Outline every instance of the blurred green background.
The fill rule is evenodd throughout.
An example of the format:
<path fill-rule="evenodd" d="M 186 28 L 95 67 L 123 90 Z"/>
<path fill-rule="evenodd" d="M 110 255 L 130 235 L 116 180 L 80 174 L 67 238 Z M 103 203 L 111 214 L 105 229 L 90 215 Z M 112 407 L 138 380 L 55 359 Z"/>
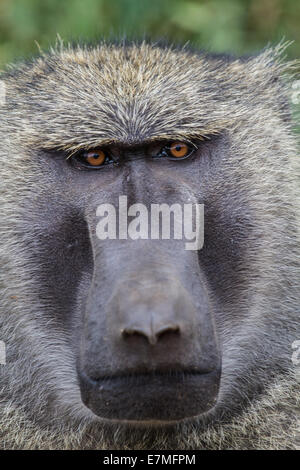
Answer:
<path fill-rule="evenodd" d="M 23 57 L 28 57 L 38 52 L 37 42 L 44 49 L 55 43 L 57 32 L 65 41 L 80 40 L 94 41 L 103 38 L 150 38 L 154 40 L 161 38 L 177 43 L 189 42 L 193 46 L 219 52 L 228 51 L 238 54 L 258 51 L 269 43 L 279 42 L 282 38 L 295 41 L 287 50 L 288 57 L 300 57 L 300 0 L 116 0 L 0 0 L 0 66 Z"/>

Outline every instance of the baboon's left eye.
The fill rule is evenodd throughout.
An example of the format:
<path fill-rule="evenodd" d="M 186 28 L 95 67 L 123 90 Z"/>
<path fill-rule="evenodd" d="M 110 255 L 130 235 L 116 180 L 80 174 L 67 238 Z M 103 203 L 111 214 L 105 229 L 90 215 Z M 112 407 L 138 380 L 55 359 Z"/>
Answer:
<path fill-rule="evenodd" d="M 178 158 L 181 158 L 187 156 L 189 152 L 189 148 L 187 145 L 187 144 L 179 142 L 174 142 L 169 148 L 169 149 L 171 156 Z"/>
<path fill-rule="evenodd" d="M 187 144 L 188 143 L 181 142 L 177 141 L 179 142 L 173 142 L 169 145 L 165 147 L 164 146 L 163 153 L 170 159 L 176 160 L 177 159 L 184 159 L 190 156 L 195 150 L 196 149 L 192 146 Z"/>

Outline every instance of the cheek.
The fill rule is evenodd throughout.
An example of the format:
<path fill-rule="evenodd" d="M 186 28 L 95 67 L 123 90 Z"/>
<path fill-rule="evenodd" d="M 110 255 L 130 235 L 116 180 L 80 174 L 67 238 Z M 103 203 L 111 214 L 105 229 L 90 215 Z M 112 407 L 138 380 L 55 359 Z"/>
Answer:
<path fill-rule="evenodd" d="M 52 203 L 40 208 L 31 224 L 27 234 L 29 246 L 29 255 L 36 287 L 40 298 L 45 307 L 44 311 L 53 318 L 65 323 L 71 322 L 75 304 L 76 304 L 78 287 L 83 277 L 91 277 L 93 266 L 92 256 L 88 228 L 79 210 L 52 201 Z M 52 307 L 50 313 L 47 305 Z"/>

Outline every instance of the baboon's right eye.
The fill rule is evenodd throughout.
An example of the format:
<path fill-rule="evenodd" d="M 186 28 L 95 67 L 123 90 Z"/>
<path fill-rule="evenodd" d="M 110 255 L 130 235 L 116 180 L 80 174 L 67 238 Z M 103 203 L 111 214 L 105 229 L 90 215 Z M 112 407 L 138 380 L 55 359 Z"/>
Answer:
<path fill-rule="evenodd" d="M 106 150 L 102 149 L 94 149 L 86 151 L 80 152 L 72 155 L 71 160 L 77 166 L 82 166 L 86 168 L 94 169 L 98 169 L 110 163 L 113 163 L 113 161 Z"/>
<path fill-rule="evenodd" d="M 94 150 L 96 151 L 87 152 L 84 154 L 84 158 L 85 158 L 87 164 L 94 166 L 101 166 L 105 162 L 106 156 L 103 150 Z"/>

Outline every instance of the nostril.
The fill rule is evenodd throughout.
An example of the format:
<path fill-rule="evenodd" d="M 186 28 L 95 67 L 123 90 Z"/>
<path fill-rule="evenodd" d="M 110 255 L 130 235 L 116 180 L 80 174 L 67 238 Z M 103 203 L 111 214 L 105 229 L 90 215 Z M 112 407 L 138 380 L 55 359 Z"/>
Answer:
<path fill-rule="evenodd" d="M 125 340 L 130 338 L 139 337 L 143 337 L 147 340 L 148 340 L 150 344 L 155 344 L 157 341 L 155 335 L 150 331 L 148 331 L 138 327 L 131 327 L 129 328 L 124 328 L 121 332 L 122 335 Z"/>
<path fill-rule="evenodd" d="M 159 341 L 166 339 L 169 334 L 174 335 L 174 334 L 179 335 L 180 333 L 180 329 L 178 325 L 167 325 L 159 328 L 155 328 L 151 325 L 147 326 L 141 327 L 127 327 L 120 331 L 124 340 L 131 338 L 138 337 L 143 337 L 148 341 L 150 345 L 155 345 Z"/>
<path fill-rule="evenodd" d="M 169 326 L 163 327 L 159 329 L 156 333 L 156 337 L 161 340 L 163 336 L 165 337 L 170 334 L 172 335 L 175 334 L 179 335 L 180 333 L 180 327 L 177 325 L 171 325 Z"/>

